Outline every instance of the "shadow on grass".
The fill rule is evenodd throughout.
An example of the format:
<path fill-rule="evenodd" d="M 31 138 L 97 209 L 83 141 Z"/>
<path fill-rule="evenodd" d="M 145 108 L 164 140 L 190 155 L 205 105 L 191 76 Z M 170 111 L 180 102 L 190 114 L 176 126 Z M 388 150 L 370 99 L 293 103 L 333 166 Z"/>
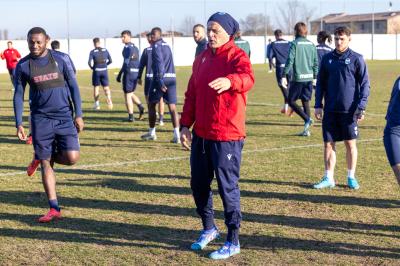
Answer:
<path fill-rule="evenodd" d="M 32 239 L 63 242 L 86 243 L 92 243 L 104 245 L 123 246 L 132 246 L 147 247 L 180 250 L 188 250 L 191 243 L 190 239 L 196 239 L 198 232 L 194 230 L 180 229 L 175 229 L 161 225 L 156 226 L 137 224 L 130 224 L 108 221 L 98 221 L 81 218 L 64 218 L 63 220 L 49 224 L 39 225 L 47 230 L 34 230 L 20 229 L 0 228 L 0 236 L 27 239 Z M 242 248 L 274 251 L 277 249 L 308 251 L 315 251 L 323 253 L 364 257 L 395 258 L 400 258 L 400 249 L 379 247 L 361 244 L 356 244 L 340 242 L 330 242 L 314 240 L 298 239 L 284 237 L 245 235 L 240 236 Z M 39 226 L 36 221 L 37 217 L 31 215 L 27 215 L 4 213 L 0 213 L 0 220 L 9 220 L 24 223 L 37 229 Z M 49 232 L 48 229 L 55 229 L 53 228 L 67 230 L 70 232 Z M 134 243 L 138 241 L 144 243 Z"/>
<path fill-rule="evenodd" d="M 394 232 L 400 232 L 400 226 L 394 225 L 368 224 L 355 222 L 303 217 L 280 215 L 269 215 L 243 212 L 244 221 L 249 222 L 262 223 L 267 224 L 309 229 L 314 230 L 323 230 L 327 231 L 349 233 L 370 235 L 397 238 L 400 238 L 399 234 L 394 236 Z M 116 201 L 63 197 L 59 197 L 59 201 L 62 206 L 68 207 L 88 209 L 108 210 L 128 212 L 141 214 L 164 215 L 174 217 L 184 216 L 191 217 L 196 217 L 195 208 L 182 207 L 165 205 L 157 205 L 142 203 L 120 201 Z M 46 200 L 46 194 L 38 192 L 0 191 L 0 198 L 1 202 L 7 204 L 20 205 L 41 208 Z M 215 210 L 215 216 L 223 218 L 223 211 Z M 377 231 L 390 232 L 388 234 L 373 231 Z"/>

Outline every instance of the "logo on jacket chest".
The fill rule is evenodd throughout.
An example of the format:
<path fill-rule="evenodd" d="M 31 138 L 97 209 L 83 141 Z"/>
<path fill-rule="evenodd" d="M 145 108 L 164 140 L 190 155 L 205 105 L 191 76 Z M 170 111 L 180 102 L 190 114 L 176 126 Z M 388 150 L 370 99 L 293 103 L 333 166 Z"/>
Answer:
<path fill-rule="evenodd" d="M 33 78 L 34 83 L 38 83 L 47 81 L 51 80 L 55 80 L 58 79 L 58 73 L 56 72 L 52 73 L 46 74 L 35 76 Z"/>
<path fill-rule="evenodd" d="M 202 63 L 204 63 L 206 59 L 204 56 L 202 59 Z"/>

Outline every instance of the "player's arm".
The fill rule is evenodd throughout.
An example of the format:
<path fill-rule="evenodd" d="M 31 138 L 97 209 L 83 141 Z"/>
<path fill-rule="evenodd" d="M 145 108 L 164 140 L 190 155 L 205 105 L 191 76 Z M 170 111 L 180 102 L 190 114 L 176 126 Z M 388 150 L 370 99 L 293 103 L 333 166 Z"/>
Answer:
<path fill-rule="evenodd" d="M 327 82 L 329 78 L 329 72 L 327 71 L 326 64 L 326 57 L 322 57 L 324 58 L 321 61 L 321 66 L 318 73 L 316 86 L 315 93 L 315 107 L 314 105 L 315 111 L 315 116 L 318 120 L 322 119 L 323 111 L 322 112 L 323 104 L 322 102 L 328 85 Z"/>
<path fill-rule="evenodd" d="M 94 65 L 92 65 L 93 60 L 94 60 L 93 56 L 93 52 L 91 51 L 89 55 L 88 64 L 91 70 L 92 68 L 93 70 Z"/>
<path fill-rule="evenodd" d="M 75 117 L 75 124 L 77 128 L 78 132 L 82 131 L 84 126 L 82 116 L 81 98 L 78 84 L 77 83 L 76 77 L 73 69 L 72 62 L 67 56 L 66 56 L 62 58 L 63 60 L 63 71 L 64 77 L 66 81 L 70 92 L 71 98 L 73 104 Z"/>
<path fill-rule="evenodd" d="M 153 61 L 151 62 L 154 64 L 155 68 L 154 76 L 155 78 L 159 83 L 160 87 L 165 87 L 164 79 L 163 81 L 165 71 L 164 66 L 164 62 L 161 49 L 161 45 L 158 45 L 158 47 L 153 46 L 155 47 L 152 50 L 152 57 Z"/>
<path fill-rule="evenodd" d="M 226 77 L 230 82 L 230 86 L 231 90 L 240 93 L 244 93 L 248 91 L 253 87 L 254 83 L 254 74 L 251 65 L 250 59 L 247 57 L 240 54 L 245 51 L 240 51 L 242 52 L 238 54 L 232 59 L 233 67 L 233 74 L 226 75 Z M 220 90 L 217 92 L 220 93 Z"/>
<path fill-rule="evenodd" d="M 284 73 L 285 76 L 288 75 L 293 66 L 295 58 L 296 52 L 296 46 L 295 42 L 291 42 L 289 50 L 289 55 L 285 64 Z"/>
<path fill-rule="evenodd" d="M 139 80 L 141 80 L 142 75 L 145 65 L 146 67 L 147 61 L 147 49 L 144 49 L 139 62 L 138 81 Z"/>
<path fill-rule="evenodd" d="M 17 64 L 16 70 L 14 87 L 15 87 L 14 95 L 13 100 L 13 105 L 16 125 L 17 131 L 17 135 L 20 140 L 25 140 L 27 136 L 26 135 L 24 131 L 23 124 L 22 125 L 23 112 L 24 106 L 23 108 L 24 100 L 24 95 L 26 84 L 26 80 L 23 76 L 22 71 L 21 64 Z"/>
<path fill-rule="evenodd" d="M 365 110 L 370 92 L 370 84 L 369 80 L 367 67 L 363 58 L 358 58 L 357 63 L 356 76 L 356 80 L 359 84 L 360 89 L 359 100 L 358 109 L 361 110 Z"/>
<path fill-rule="evenodd" d="M 271 46 L 270 51 L 268 54 L 268 61 L 271 66 L 275 68 L 276 68 L 275 64 L 273 62 L 273 58 L 276 57 L 273 45 L 274 45 L 272 42 Z"/>
<path fill-rule="evenodd" d="M 111 64 L 112 63 L 112 59 L 110 53 L 107 51 L 106 50 L 107 54 L 107 66 Z"/>

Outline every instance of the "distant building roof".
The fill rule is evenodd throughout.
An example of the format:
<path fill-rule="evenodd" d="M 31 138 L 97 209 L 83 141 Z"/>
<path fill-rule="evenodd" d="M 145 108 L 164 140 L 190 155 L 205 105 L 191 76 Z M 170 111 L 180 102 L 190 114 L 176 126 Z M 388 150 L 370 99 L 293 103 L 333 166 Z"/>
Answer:
<path fill-rule="evenodd" d="M 314 22 L 318 22 L 322 20 L 326 23 L 343 23 L 353 21 L 351 22 L 360 21 L 371 21 L 372 19 L 372 15 L 373 13 L 359 14 L 350 14 L 340 13 L 336 13 L 334 14 L 329 14 L 321 18 L 311 21 Z M 391 11 L 389 12 L 380 12 L 374 13 L 374 19 L 375 20 L 387 20 L 392 17 L 400 15 L 400 11 Z"/>

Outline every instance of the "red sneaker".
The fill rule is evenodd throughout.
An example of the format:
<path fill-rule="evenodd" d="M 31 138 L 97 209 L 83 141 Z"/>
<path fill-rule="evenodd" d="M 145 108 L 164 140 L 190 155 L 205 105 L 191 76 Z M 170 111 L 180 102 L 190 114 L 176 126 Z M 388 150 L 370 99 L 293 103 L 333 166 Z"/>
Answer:
<path fill-rule="evenodd" d="M 33 159 L 31 163 L 28 165 L 27 170 L 27 175 L 30 176 L 34 175 L 40 164 L 40 160 Z"/>
<path fill-rule="evenodd" d="M 61 219 L 61 211 L 57 211 L 56 209 L 52 208 L 51 208 L 49 212 L 45 215 L 39 218 L 38 221 L 41 223 L 47 223 L 53 221 L 51 220 L 56 220 Z"/>
<path fill-rule="evenodd" d="M 33 136 L 29 135 L 26 141 L 26 144 L 31 145 L 32 145 L 32 137 Z"/>

